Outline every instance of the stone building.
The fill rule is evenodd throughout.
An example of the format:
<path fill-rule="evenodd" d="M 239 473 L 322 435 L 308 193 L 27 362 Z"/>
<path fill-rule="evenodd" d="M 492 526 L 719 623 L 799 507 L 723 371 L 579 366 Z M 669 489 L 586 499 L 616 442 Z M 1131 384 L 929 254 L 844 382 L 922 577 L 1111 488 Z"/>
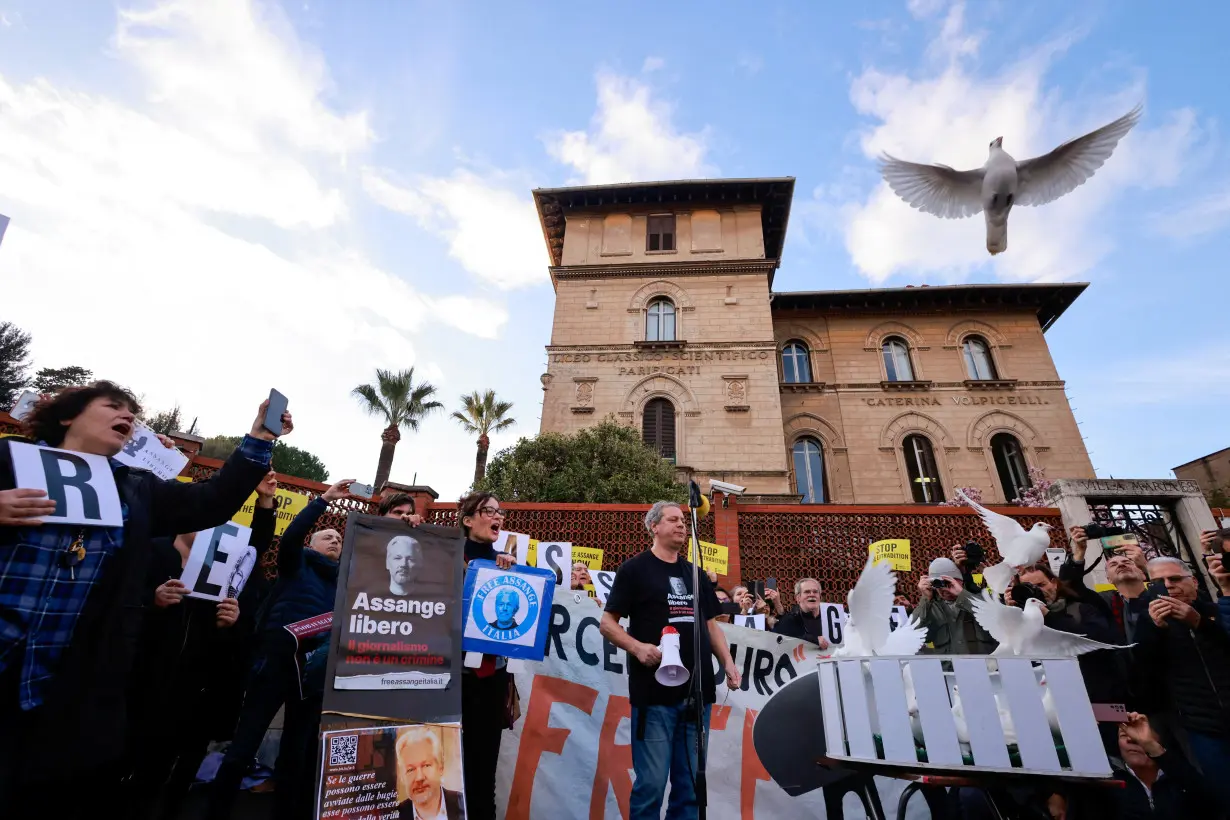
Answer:
<path fill-rule="evenodd" d="M 682 477 L 737 483 L 763 499 L 845 504 L 934 502 L 951 497 L 955 487 L 977 486 L 989 502 L 1012 500 L 1030 483 L 1029 467 L 1044 467 L 1049 477 L 1093 478 L 1094 472 L 1043 334 L 1086 287 L 1082 284 L 927 286 L 849 291 L 773 292 L 773 278 L 781 260 L 794 187 L 793 178 L 661 182 L 537 190 L 533 193 L 548 246 L 556 301 L 544 386 L 543 431 L 570 432 L 610 415 L 643 431 L 644 438 L 675 463 Z"/>
<path fill-rule="evenodd" d="M 1220 506 L 1230 497 L 1230 448 L 1226 448 L 1172 468 L 1177 479 L 1195 482 L 1206 497 Z"/>

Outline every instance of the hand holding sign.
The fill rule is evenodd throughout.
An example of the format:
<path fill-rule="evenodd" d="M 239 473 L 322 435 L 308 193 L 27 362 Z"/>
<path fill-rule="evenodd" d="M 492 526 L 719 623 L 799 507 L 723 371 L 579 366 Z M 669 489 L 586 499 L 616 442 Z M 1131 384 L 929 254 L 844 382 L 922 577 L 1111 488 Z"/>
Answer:
<path fill-rule="evenodd" d="M 105 456 L 12 441 L 9 445 L 15 483 L 18 489 L 41 491 L 54 505 L 54 512 L 41 514 L 43 523 L 79 524 L 88 526 L 123 527 L 123 516 L 118 492 L 110 463 Z M 12 510 L 30 509 L 24 505 L 17 506 L 20 497 L 10 497 L 8 504 Z"/>
<path fill-rule="evenodd" d="M 17 527 L 38 526 L 43 523 L 42 516 L 54 515 L 57 503 L 48 499 L 46 491 L 33 489 L 14 489 L 0 492 L 0 526 L 13 526 Z"/>
<path fill-rule="evenodd" d="M 171 579 L 154 591 L 154 605 L 160 609 L 165 609 L 170 606 L 174 606 L 184 599 L 184 596 L 188 594 L 188 587 L 184 586 L 184 582 L 176 578 Z"/>
<path fill-rule="evenodd" d="M 238 601 L 233 598 L 225 598 L 219 602 L 217 608 L 216 621 L 217 627 L 224 628 L 232 626 L 237 622 L 239 615 L 239 608 Z"/>

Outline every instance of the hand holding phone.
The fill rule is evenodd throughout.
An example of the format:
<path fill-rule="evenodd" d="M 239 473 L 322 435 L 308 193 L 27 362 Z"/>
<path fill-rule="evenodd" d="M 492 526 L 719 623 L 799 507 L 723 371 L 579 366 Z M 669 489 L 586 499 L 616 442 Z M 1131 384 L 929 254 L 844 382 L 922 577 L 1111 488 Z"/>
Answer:
<path fill-rule="evenodd" d="M 374 494 L 374 489 L 371 485 L 354 482 L 347 487 L 347 492 L 352 495 L 370 500 Z"/>
<path fill-rule="evenodd" d="M 766 579 L 765 584 L 766 590 L 770 589 L 777 590 L 777 579 L 772 577 Z"/>
<path fill-rule="evenodd" d="M 282 436 L 285 432 L 283 418 L 287 411 L 288 398 L 275 389 L 271 389 L 262 423 L 262 427 L 276 437 Z"/>

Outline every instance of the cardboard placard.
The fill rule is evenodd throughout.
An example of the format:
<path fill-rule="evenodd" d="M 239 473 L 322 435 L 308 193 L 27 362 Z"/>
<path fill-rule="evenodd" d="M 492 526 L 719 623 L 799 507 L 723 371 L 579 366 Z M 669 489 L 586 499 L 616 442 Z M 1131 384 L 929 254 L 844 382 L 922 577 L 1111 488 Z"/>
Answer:
<path fill-rule="evenodd" d="M 556 577 L 558 583 L 568 587 L 570 579 L 572 560 L 572 544 L 568 542 L 539 542 L 537 547 L 536 564 L 538 568 L 549 570 L 554 573 L 558 570 Z"/>
<path fill-rule="evenodd" d="M 1059 572 L 1067 557 L 1067 551 L 1061 548 L 1046 548 L 1045 553 L 1050 568 L 1053 574 L 1058 575 Z"/>
<path fill-rule="evenodd" d="M 720 575 L 729 575 L 729 549 L 725 546 L 704 541 L 700 541 L 702 560 L 701 568 L 706 571 L 712 571 Z M 692 542 L 689 538 L 687 556 L 689 561 L 694 561 L 693 557 L 694 553 Z"/>
<path fill-rule="evenodd" d="M 885 539 L 869 544 L 869 554 L 874 557 L 876 563 L 887 562 L 892 570 L 896 572 L 910 572 L 911 566 L 910 540 L 906 539 Z"/>
<path fill-rule="evenodd" d="M 252 530 L 232 522 L 197 533 L 180 579 L 189 589 L 189 597 L 217 601 L 238 596 L 255 567 L 257 551 L 249 545 Z"/>
<path fill-rule="evenodd" d="M 820 618 L 822 633 L 831 645 L 840 645 L 844 639 L 844 628 L 847 617 L 845 606 L 838 603 L 822 603 L 820 605 Z"/>
<path fill-rule="evenodd" d="M 498 553 L 510 553 L 516 556 L 517 563 L 527 565 L 533 565 L 533 558 L 530 547 L 531 540 L 528 534 L 502 530 L 493 546 L 494 550 Z"/>
<path fill-rule="evenodd" d="M 745 615 L 742 614 L 733 616 L 733 623 L 738 626 L 754 629 L 762 630 L 766 630 L 766 616 L 763 614 L 757 614 Z"/>
<path fill-rule="evenodd" d="M 600 603 L 605 606 L 608 597 L 613 584 L 616 572 L 612 571 L 605 571 L 600 570 L 591 572 L 591 577 L 594 582 L 594 587 L 595 595 Z"/>
<path fill-rule="evenodd" d="M 274 501 L 275 517 L 275 524 L 274 533 L 278 536 L 282 535 L 290 523 L 309 503 L 309 498 L 305 494 L 279 487 L 275 491 Z M 250 527 L 255 510 L 258 496 L 254 491 L 244 503 L 242 507 L 231 517 L 234 522 Z"/>
<path fill-rule="evenodd" d="M 550 624 L 552 602 L 556 588 L 554 571 L 544 568 L 534 568 L 515 565 L 503 571 L 492 561 L 472 560 L 467 567 L 463 595 L 463 612 L 462 651 L 533 660 L 542 660 Z"/>
<path fill-rule="evenodd" d="M 132 468 L 148 470 L 160 478 L 166 480 L 172 479 L 179 475 L 188 464 L 189 458 L 174 448 L 165 447 L 158 438 L 154 430 L 137 419 L 134 423 L 132 436 L 115 456 L 116 460 Z"/>
<path fill-rule="evenodd" d="M 604 552 L 602 549 L 585 547 L 572 544 L 572 559 L 569 565 L 579 562 L 584 563 L 589 570 L 601 570 Z"/>
<path fill-rule="evenodd" d="M 56 513 L 40 518 L 45 523 L 114 527 L 123 526 L 122 508 L 111 465 L 106 457 L 14 441 L 9 445 L 16 488 L 43 490 L 56 505 Z"/>

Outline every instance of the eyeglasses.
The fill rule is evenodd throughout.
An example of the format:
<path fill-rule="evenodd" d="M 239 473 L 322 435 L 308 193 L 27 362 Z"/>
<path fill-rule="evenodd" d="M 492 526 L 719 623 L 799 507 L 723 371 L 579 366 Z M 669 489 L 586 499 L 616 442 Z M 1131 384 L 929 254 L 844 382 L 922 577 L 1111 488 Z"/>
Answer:
<path fill-rule="evenodd" d="M 1168 584 L 1177 585 L 1187 580 L 1190 576 L 1170 576 L 1166 577 L 1153 578 L 1152 581 L 1162 581 Z"/>
<path fill-rule="evenodd" d="M 488 518 L 503 517 L 504 513 L 502 510 L 496 507 L 488 506 L 483 506 L 478 509 L 478 513 Z"/>

